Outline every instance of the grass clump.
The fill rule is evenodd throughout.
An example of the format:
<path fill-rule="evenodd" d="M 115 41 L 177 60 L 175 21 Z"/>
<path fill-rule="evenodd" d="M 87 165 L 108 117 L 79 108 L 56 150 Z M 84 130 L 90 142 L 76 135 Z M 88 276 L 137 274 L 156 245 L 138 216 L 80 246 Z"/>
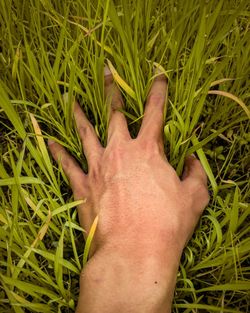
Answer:
<path fill-rule="evenodd" d="M 103 85 L 103 65 L 107 62 L 116 73 L 116 80 L 123 94 L 126 104 L 124 109 L 132 136 L 136 136 L 144 110 L 144 104 L 153 76 L 153 64 L 160 64 L 165 71 L 169 82 L 168 110 L 164 130 L 166 152 L 171 164 L 181 173 L 185 156 L 196 151 L 208 175 L 212 199 L 183 255 L 176 288 L 173 312 L 249 312 L 250 273 L 249 254 L 250 237 L 249 214 L 249 95 L 250 60 L 249 3 L 243 0 L 207 1 L 118 0 L 68 1 L 36 0 L 0 1 L 0 247 L 0 312 L 74 312 L 79 289 L 78 278 L 83 262 L 83 250 L 82 231 L 77 220 L 76 207 L 80 202 L 73 201 L 68 182 L 60 167 L 55 166 L 47 150 L 45 140 L 49 137 L 64 145 L 87 170 L 87 163 L 82 161 L 81 145 L 72 117 L 72 99 L 76 96 L 95 127 L 101 141 L 105 146 L 108 110 L 105 104 Z M 68 100 L 61 95 L 68 92 Z"/>

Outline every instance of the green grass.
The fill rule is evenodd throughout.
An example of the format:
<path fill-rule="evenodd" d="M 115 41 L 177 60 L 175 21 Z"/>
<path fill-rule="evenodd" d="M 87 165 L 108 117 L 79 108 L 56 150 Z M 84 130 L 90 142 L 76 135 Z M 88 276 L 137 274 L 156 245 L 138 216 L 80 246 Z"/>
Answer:
<path fill-rule="evenodd" d="M 116 80 L 127 104 L 124 109 L 132 136 L 136 136 L 143 114 L 145 100 L 153 78 L 154 63 L 160 64 L 165 70 L 169 83 L 169 98 L 164 130 L 166 152 L 171 163 L 181 174 L 185 156 L 196 151 L 208 175 L 211 200 L 191 240 L 183 253 L 175 294 L 173 312 L 250 312 L 250 268 L 249 251 L 250 245 L 249 166 L 250 162 L 249 137 L 250 10 L 249 1 L 231 0 L 190 1 L 136 0 L 83 0 L 60 1 L 52 0 L 0 0 L 0 312 L 74 312 L 79 291 L 78 277 L 83 264 L 86 260 L 82 232 L 77 220 L 76 207 L 79 202 L 74 202 L 66 177 L 53 161 L 47 150 L 46 139 L 51 138 L 63 144 L 87 170 L 87 164 L 83 160 L 81 144 L 72 117 L 72 100 L 75 95 L 94 125 L 102 143 L 106 143 L 107 113 L 103 88 L 103 65 L 108 62 L 116 73 Z M 61 95 L 66 92 L 70 95 L 68 101 Z"/>

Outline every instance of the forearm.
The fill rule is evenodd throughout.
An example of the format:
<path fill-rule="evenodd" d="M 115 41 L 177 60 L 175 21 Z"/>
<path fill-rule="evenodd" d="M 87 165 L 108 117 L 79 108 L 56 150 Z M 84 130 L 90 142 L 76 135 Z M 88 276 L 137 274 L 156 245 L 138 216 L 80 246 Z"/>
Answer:
<path fill-rule="evenodd" d="M 168 256 L 161 257 L 144 255 L 139 258 L 132 255 L 128 256 L 121 255 L 104 249 L 97 252 L 91 259 L 85 268 L 82 272 L 80 280 L 80 293 L 77 313 L 118 313 L 164 313 L 171 312 L 171 307 L 180 257 L 180 253 L 173 252 L 172 248 Z"/>

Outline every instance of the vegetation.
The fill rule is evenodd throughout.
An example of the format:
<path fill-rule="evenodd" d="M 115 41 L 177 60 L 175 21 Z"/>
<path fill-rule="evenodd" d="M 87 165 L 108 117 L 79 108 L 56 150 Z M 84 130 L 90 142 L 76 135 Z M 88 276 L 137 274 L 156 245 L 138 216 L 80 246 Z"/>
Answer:
<path fill-rule="evenodd" d="M 83 262 L 84 243 L 76 212 L 77 203 L 73 199 L 67 179 L 60 168 L 53 161 L 47 150 L 46 139 L 51 138 L 63 144 L 87 171 L 87 165 L 83 158 L 81 145 L 72 116 L 72 99 L 76 97 L 93 123 L 101 141 L 105 145 L 108 113 L 103 90 L 103 66 L 108 63 L 123 94 L 126 104 L 124 109 L 132 136 L 136 136 L 143 113 L 144 103 L 154 75 L 153 69 L 155 64 L 160 64 L 168 78 L 169 86 L 168 106 L 164 130 L 166 153 L 171 163 L 181 175 L 184 157 L 196 151 L 209 177 L 209 188 L 213 197 L 183 255 L 174 300 L 173 312 L 250 312 L 250 266 L 249 255 L 250 239 L 249 172 L 250 156 L 249 113 L 250 41 L 250 2 L 242 0 L 177 0 L 64 0 L 0 0 L 0 312 L 74 312 L 79 291 L 78 278 Z M 68 97 L 61 96 L 67 91 Z"/>

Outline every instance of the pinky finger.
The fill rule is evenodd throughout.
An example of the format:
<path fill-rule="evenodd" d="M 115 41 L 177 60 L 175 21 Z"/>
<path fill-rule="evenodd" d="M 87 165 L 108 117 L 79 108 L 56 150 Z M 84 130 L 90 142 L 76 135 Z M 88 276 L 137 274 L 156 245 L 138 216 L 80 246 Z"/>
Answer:
<path fill-rule="evenodd" d="M 61 163 L 64 172 L 68 178 L 72 189 L 76 200 L 80 199 L 80 198 L 84 197 L 86 181 L 87 177 L 74 158 L 67 152 L 65 148 L 58 143 L 54 142 L 53 140 L 49 140 L 48 142 L 48 146 L 51 153 L 56 162 Z"/>

